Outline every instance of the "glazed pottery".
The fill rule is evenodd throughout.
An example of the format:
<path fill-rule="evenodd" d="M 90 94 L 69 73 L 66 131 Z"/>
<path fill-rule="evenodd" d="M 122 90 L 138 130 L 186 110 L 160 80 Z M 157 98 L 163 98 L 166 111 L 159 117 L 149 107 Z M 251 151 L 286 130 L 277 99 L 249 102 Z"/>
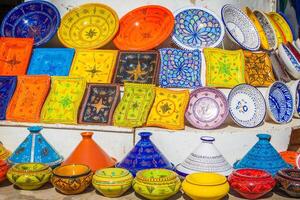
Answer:
<path fill-rule="evenodd" d="M 248 199 L 258 199 L 272 190 L 276 183 L 272 175 L 267 172 L 263 170 L 255 169 L 240 169 L 233 171 L 233 173 L 228 177 L 228 181 L 232 189 L 239 193 L 242 196 Z"/>
<path fill-rule="evenodd" d="M 266 102 L 268 114 L 273 121 L 277 123 L 286 123 L 290 122 L 293 116 L 294 110 L 294 102 L 292 94 L 288 87 L 285 83 L 278 81 L 277 81 L 270 85 L 267 92 Z"/>
<path fill-rule="evenodd" d="M 63 157 L 59 155 L 55 149 L 51 146 L 43 136 L 41 133 L 42 127 L 36 126 L 32 126 L 27 129 L 31 132 L 30 133 L 26 138 L 16 149 L 13 153 L 8 159 L 7 161 L 11 164 L 26 163 L 32 162 L 37 163 L 43 163 L 52 167 L 58 166 L 63 160 Z"/>
<path fill-rule="evenodd" d="M 181 185 L 181 181 L 176 173 L 170 170 L 164 169 L 145 169 L 147 170 L 142 170 L 137 173 L 132 185 L 135 192 L 139 194 L 147 199 L 154 200 L 159 200 L 168 199 L 179 191 Z"/>
<path fill-rule="evenodd" d="M 6 174 L 9 169 L 9 167 L 6 161 L 1 159 L 0 160 L 0 183 L 4 181 L 6 178 Z"/>
<path fill-rule="evenodd" d="M 0 76 L 0 114 L 0 120 L 5 120 L 6 118 L 6 112 L 9 102 L 11 99 L 14 93 L 17 82 L 17 77 L 15 76 Z"/>
<path fill-rule="evenodd" d="M 131 151 L 127 154 L 123 160 L 116 165 L 116 167 L 128 169 L 131 172 L 133 176 L 135 176 L 137 172 L 144 169 L 159 168 L 163 168 L 173 170 L 174 167 L 160 151 L 150 139 L 151 133 L 149 132 L 143 132 L 139 133 L 141 137 L 140 141 L 138 141 Z"/>
<path fill-rule="evenodd" d="M 261 44 L 259 35 L 257 30 L 251 20 L 238 8 L 230 4 L 225 4 L 222 8 L 221 12 L 222 20 L 226 28 L 226 32 L 230 39 L 242 47 L 249 50 L 253 51 L 258 50 Z"/>
<path fill-rule="evenodd" d="M 91 184 L 92 180 L 93 173 L 89 167 L 85 165 L 77 164 L 73 164 L 71 165 L 67 165 L 58 167 L 53 170 L 53 174 L 51 178 L 51 182 L 54 187 L 59 191 L 64 194 L 77 194 L 81 193 Z"/>
<path fill-rule="evenodd" d="M 194 200 L 217 200 L 221 199 L 228 194 L 229 190 L 229 185 L 227 181 L 226 177 L 216 173 L 193 173 L 195 174 L 191 174 L 186 177 L 182 184 L 182 190 L 183 190 L 185 194 Z"/>
<path fill-rule="evenodd" d="M 289 25 L 284 18 L 285 17 L 282 17 L 279 13 L 275 12 L 272 12 L 268 13 L 268 14 L 278 26 L 286 39 L 287 42 L 292 42 L 293 40 L 293 33 Z"/>
<path fill-rule="evenodd" d="M 60 14 L 56 7 L 52 4 L 48 2 L 44 1 L 37 0 L 33 0 L 18 5 L 8 12 L 4 18 L 1 25 L 1 35 L 7 37 L 33 38 L 34 38 L 34 46 L 40 46 L 46 43 L 55 35 L 58 28 L 60 24 Z"/>
<path fill-rule="evenodd" d="M 296 165 L 299 170 L 300 168 L 300 152 L 296 159 Z"/>
<path fill-rule="evenodd" d="M 116 36 L 113 41 L 116 47 L 121 50 L 142 51 L 153 49 L 159 45 L 167 39 L 173 30 L 174 24 L 174 17 L 171 11 L 164 7 L 157 5 L 147 5 L 135 9 L 129 12 L 120 19 L 120 28 Z"/>
<path fill-rule="evenodd" d="M 296 40 L 297 39 L 297 35 L 295 30 L 292 24 L 292 23 L 286 14 L 280 11 L 279 12 L 279 13 L 284 19 L 289 26 L 292 32 L 293 36 L 293 40 Z"/>
<path fill-rule="evenodd" d="M 280 170 L 275 177 L 275 178 L 277 182 L 277 187 L 281 190 L 285 192 L 290 196 L 299 198 L 300 196 L 300 170 L 298 169 L 282 169 L 284 170 Z"/>
<path fill-rule="evenodd" d="M 57 33 L 58 37 L 60 41 L 64 46 L 72 48 L 91 49 L 96 49 L 101 47 L 105 45 L 113 39 L 118 30 L 119 26 L 119 21 L 117 13 L 111 8 L 103 4 L 95 3 L 90 3 L 88 4 L 81 5 L 72 9 L 67 13 L 63 16 L 61 25 Z"/>
<path fill-rule="evenodd" d="M 274 28 L 276 37 L 277 37 L 278 45 L 283 44 L 285 44 L 287 41 L 285 36 L 277 22 L 278 21 L 274 21 L 274 20 L 269 14 L 265 13 L 266 16 L 269 20 L 273 28 Z M 261 11 L 259 12 L 264 12 L 262 11 Z"/>
<path fill-rule="evenodd" d="M 0 160 L 7 160 L 7 159 L 11 154 L 11 152 L 4 147 L 1 141 L 0 142 Z"/>
<path fill-rule="evenodd" d="M 300 81 L 298 80 L 294 81 L 292 81 L 288 83 L 287 83 L 293 97 L 294 107 L 294 112 L 293 116 L 297 118 L 300 118 Z"/>
<path fill-rule="evenodd" d="M 267 134 L 259 134 L 256 136 L 260 139 L 259 140 L 246 154 L 242 159 L 234 163 L 234 169 L 248 168 L 265 170 L 266 171 L 274 176 L 279 170 L 287 168 L 291 168 L 291 166 L 284 161 L 276 150 L 271 144 L 269 140 L 270 140 L 271 136 Z"/>
<path fill-rule="evenodd" d="M 192 6 L 188 7 L 182 8 L 174 12 L 175 19 L 175 23 L 172 38 L 175 44 L 176 44 L 181 48 L 188 50 L 192 50 L 201 49 L 208 47 L 215 47 L 219 45 L 222 41 L 225 33 L 224 26 L 223 24 L 217 15 L 211 11 L 205 8 Z"/>
<path fill-rule="evenodd" d="M 229 94 L 228 97 L 229 110 L 231 117 L 236 124 L 242 127 L 252 128 L 258 126 L 262 124 L 265 118 L 266 114 L 266 104 L 263 96 L 260 91 L 256 88 L 250 85 L 246 84 L 240 84 L 232 89 Z"/>
<path fill-rule="evenodd" d="M 212 173 L 212 172 L 224 175 L 224 176 L 228 176 L 232 171 L 233 170 L 231 165 L 227 162 L 223 156 L 215 146 L 213 143 L 215 140 L 215 138 L 208 136 L 202 136 L 200 145 L 180 164 L 176 167 L 176 172 L 180 175 L 184 177 L 190 174 L 198 172 L 207 172 Z"/>
<path fill-rule="evenodd" d="M 276 80 L 283 81 L 283 82 L 287 82 L 291 81 L 291 79 L 286 71 L 284 62 L 282 60 L 275 52 L 272 52 L 268 55 L 270 55 L 270 57 L 273 69 L 274 74 L 276 78 Z"/>
<path fill-rule="evenodd" d="M 297 60 L 299 63 L 300 61 L 300 53 L 299 52 L 293 44 L 289 42 L 287 42 L 286 46 L 294 56 Z"/>
<path fill-rule="evenodd" d="M 297 163 L 296 163 L 298 155 L 300 155 L 300 154 L 294 151 L 284 151 L 279 153 L 282 158 L 289 164 L 293 166 L 295 168 L 297 167 Z"/>
<path fill-rule="evenodd" d="M 185 115 L 186 120 L 195 127 L 201 129 L 213 129 L 219 127 L 226 119 L 228 115 L 228 105 L 226 97 L 220 90 L 215 89 L 206 87 L 201 87 L 203 88 L 194 89 L 190 95 L 190 100 Z"/>
<path fill-rule="evenodd" d="M 121 168 L 105 168 L 107 169 L 98 170 L 93 177 L 92 183 L 95 189 L 101 193 L 103 195 L 107 197 L 113 198 L 114 197 L 119 197 L 123 195 L 131 186 L 133 178 L 133 177 L 129 171 L 125 169 Z"/>
<path fill-rule="evenodd" d="M 47 165 L 40 163 L 20 163 L 22 164 L 17 164 L 10 168 L 7 173 L 7 177 L 9 181 L 18 187 L 24 190 L 33 190 L 38 189 L 48 182 L 52 174 L 52 172 L 51 168 Z"/>
<path fill-rule="evenodd" d="M 294 55 L 286 45 L 282 44 L 283 45 L 280 45 L 278 49 L 279 55 L 283 61 L 286 67 L 287 72 L 293 77 L 296 79 L 300 79 L 300 63 Z"/>

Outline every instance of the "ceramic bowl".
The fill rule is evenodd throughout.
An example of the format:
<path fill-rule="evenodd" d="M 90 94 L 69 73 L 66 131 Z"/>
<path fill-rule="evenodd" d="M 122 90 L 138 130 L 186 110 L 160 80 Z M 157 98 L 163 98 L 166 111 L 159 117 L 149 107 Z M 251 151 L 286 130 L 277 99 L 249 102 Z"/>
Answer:
<path fill-rule="evenodd" d="M 9 168 L 9 166 L 5 160 L 1 160 L 0 158 L 0 183 L 4 181 L 6 179 L 6 175 Z"/>
<path fill-rule="evenodd" d="M 182 189 L 187 196 L 188 196 L 194 200 L 214 200 L 221 199 L 228 194 L 229 190 L 229 185 L 225 176 L 220 175 L 215 173 L 195 173 L 187 176 L 185 180 L 183 181 L 182 185 Z"/>
<path fill-rule="evenodd" d="M 286 41 L 291 42 L 293 41 L 293 33 L 289 25 L 283 17 L 279 13 L 275 12 L 269 12 L 268 15 L 276 24 L 277 25 Z"/>
<path fill-rule="evenodd" d="M 274 76 L 275 74 L 276 80 L 287 82 L 291 81 L 291 79 L 286 71 L 285 66 L 285 65 L 282 60 L 277 53 L 273 51 L 269 54 L 272 65 Z"/>
<path fill-rule="evenodd" d="M 300 154 L 294 151 L 284 151 L 279 153 L 280 155 L 285 161 L 286 162 L 294 167 L 297 167 L 297 163 L 296 163 L 298 155 L 300 155 Z"/>
<path fill-rule="evenodd" d="M 287 84 L 292 94 L 294 103 L 294 117 L 299 118 L 300 118 L 300 80 L 294 80 L 296 81 L 291 81 L 288 83 Z"/>
<path fill-rule="evenodd" d="M 28 1 L 17 6 L 7 13 L 2 22 L 1 27 L 1 35 L 7 37 L 32 38 L 34 38 L 34 46 L 38 46 L 42 45 L 46 43 L 55 35 L 58 28 L 60 24 L 60 14 L 57 9 L 54 5 L 48 2 L 44 1 L 32 0 L 34 1 Z"/>
<path fill-rule="evenodd" d="M 10 157 L 11 153 L 10 151 L 5 148 L 1 142 L 0 140 L 0 160 L 6 160 Z"/>
<path fill-rule="evenodd" d="M 174 172 L 170 170 L 164 169 L 148 169 L 146 170 L 142 170 L 138 172 L 134 180 L 132 185 L 135 192 L 148 199 L 154 200 L 158 200 L 167 199 L 176 194 L 181 186 L 181 182 L 177 174 Z"/>
<path fill-rule="evenodd" d="M 92 180 L 93 173 L 89 167 L 85 165 L 79 164 L 74 164 L 70 165 L 66 165 L 58 167 L 53 170 L 53 175 L 51 178 L 51 182 L 55 188 L 59 191 L 64 194 L 77 194 L 83 192 L 90 184 Z"/>
<path fill-rule="evenodd" d="M 241 10 L 234 6 L 229 4 L 227 4 L 222 7 L 221 13 L 222 17 L 222 20 L 226 28 L 227 33 L 230 39 L 231 39 L 239 45 L 246 49 L 254 51 L 259 49 L 260 45 L 261 44 L 259 35 L 257 30 L 252 22 Z"/>
<path fill-rule="evenodd" d="M 40 163 L 20 163 L 22 164 L 17 164 L 10 168 L 7 173 L 7 177 L 9 181 L 18 187 L 24 190 L 32 190 L 37 189 L 41 187 L 46 183 L 48 182 L 52 173 L 52 172 L 51 168 L 47 165 Z"/>
<path fill-rule="evenodd" d="M 187 7 L 177 10 L 174 14 L 175 18 L 175 23 L 173 32 L 172 39 L 178 46 L 184 49 L 191 50 L 202 49 L 206 47 L 214 47 L 218 46 L 222 42 L 225 32 L 223 24 L 217 15 L 211 11 L 207 9 L 200 7 L 193 6 Z"/>
<path fill-rule="evenodd" d="M 279 44 L 278 52 L 280 57 L 284 63 L 286 67 L 287 72 L 289 73 L 291 77 L 293 77 L 296 79 L 300 79 L 300 63 L 287 46 L 283 44 L 281 44 L 280 46 Z"/>
<path fill-rule="evenodd" d="M 285 192 L 290 196 L 295 197 L 300 197 L 300 170 L 298 169 L 283 169 L 285 170 L 281 170 L 276 174 L 275 179 L 277 182 L 277 187 Z"/>
<path fill-rule="evenodd" d="M 275 185 L 275 181 L 271 174 L 263 170 L 255 169 L 239 169 L 235 171 L 228 177 L 228 181 L 232 189 L 233 189 L 237 192 L 242 196 L 248 199 L 256 199 L 263 196 L 264 195 L 271 191 Z"/>
<path fill-rule="evenodd" d="M 293 36 L 293 40 L 296 40 L 297 39 L 297 35 L 295 30 L 292 24 L 292 23 L 286 14 L 280 11 L 279 12 L 279 13 L 284 19 L 289 26 L 292 32 Z"/>
<path fill-rule="evenodd" d="M 93 177 L 92 183 L 95 189 L 105 196 L 108 197 L 118 197 L 125 193 L 131 186 L 133 178 L 133 177 L 129 171 L 125 169 L 121 168 L 105 168 L 107 169 L 97 170 Z"/>

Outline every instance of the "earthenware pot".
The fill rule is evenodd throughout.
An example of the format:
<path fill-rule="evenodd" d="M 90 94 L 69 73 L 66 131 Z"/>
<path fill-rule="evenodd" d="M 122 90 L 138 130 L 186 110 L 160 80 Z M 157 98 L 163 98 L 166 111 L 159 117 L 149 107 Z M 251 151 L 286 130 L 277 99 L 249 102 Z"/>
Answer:
<path fill-rule="evenodd" d="M 47 165 L 40 163 L 20 163 L 22 164 L 17 164 L 10 168 L 7 173 L 7 177 L 9 181 L 20 188 L 24 190 L 34 190 L 39 188 L 49 181 L 52 172 L 51 168 Z"/>
<path fill-rule="evenodd" d="M 6 174 L 9 168 L 8 164 L 7 163 L 5 160 L 0 160 L 0 183 L 6 179 Z"/>
<path fill-rule="evenodd" d="M 129 171 L 125 169 L 121 168 L 105 168 L 107 169 L 97 170 L 93 177 L 92 183 L 95 189 L 105 196 L 108 197 L 118 197 L 125 193 L 131 186 L 133 178 L 133 177 Z"/>
<path fill-rule="evenodd" d="M 7 160 L 7 159 L 11 154 L 11 152 L 4 147 L 1 141 L 0 142 L 0 159 L 3 160 Z"/>
<path fill-rule="evenodd" d="M 53 175 L 51 178 L 51 182 L 55 188 L 59 191 L 64 194 L 78 194 L 84 191 L 90 184 L 92 180 L 93 173 L 89 167 L 85 165 L 79 164 L 70 164 L 72 165 L 67 165 L 58 167 L 53 170 Z"/>
<path fill-rule="evenodd" d="M 275 177 L 275 178 L 277 182 L 277 187 L 282 190 L 286 192 L 289 195 L 293 197 L 300 197 L 300 170 L 298 169 L 285 169 L 280 171 L 279 171 Z"/>
<path fill-rule="evenodd" d="M 167 199 L 176 194 L 181 186 L 181 182 L 177 174 L 174 172 L 170 170 L 164 169 L 145 169 L 147 170 L 142 170 L 138 172 L 134 180 L 132 185 L 135 192 L 148 199 L 153 200 L 158 200 Z"/>
<path fill-rule="evenodd" d="M 294 168 L 297 167 L 297 163 L 296 162 L 298 155 L 300 155 L 300 154 L 295 151 L 284 151 L 279 153 L 282 158 L 289 164 L 293 166 Z"/>
<path fill-rule="evenodd" d="M 237 192 L 242 196 L 248 199 L 256 199 L 263 196 L 264 195 L 272 190 L 276 183 L 274 179 L 269 173 L 263 170 L 253 169 L 240 169 L 235 171 L 229 176 L 228 181 L 232 189 L 233 189 Z"/>
<path fill-rule="evenodd" d="M 217 200 L 222 198 L 228 194 L 229 190 L 229 185 L 227 181 L 226 177 L 216 173 L 195 173 L 187 176 L 185 180 L 183 181 L 182 185 L 182 189 L 186 195 L 187 195 L 194 200 Z"/>

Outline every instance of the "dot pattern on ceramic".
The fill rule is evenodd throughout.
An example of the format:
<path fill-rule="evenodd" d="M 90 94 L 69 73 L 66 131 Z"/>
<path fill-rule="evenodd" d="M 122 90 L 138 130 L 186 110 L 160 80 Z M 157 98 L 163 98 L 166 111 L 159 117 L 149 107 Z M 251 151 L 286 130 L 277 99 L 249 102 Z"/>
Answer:
<path fill-rule="evenodd" d="M 8 104 L 14 93 L 17 82 L 17 77 L 15 76 L 1 76 L 0 79 L 0 120 L 5 120 L 6 118 L 6 112 L 8 105 Z"/>

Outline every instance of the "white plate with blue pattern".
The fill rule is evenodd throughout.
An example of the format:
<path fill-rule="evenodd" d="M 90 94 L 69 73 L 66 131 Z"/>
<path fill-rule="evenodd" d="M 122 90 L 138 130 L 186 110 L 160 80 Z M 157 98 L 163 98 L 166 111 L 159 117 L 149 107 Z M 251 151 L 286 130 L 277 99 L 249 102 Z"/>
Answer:
<path fill-rule="evenodd" d="M 278 49 L 279 55 L 280 57 L 283 61 L 286 66 L 286 69 L 289 74 L 296 79 L 300 79 L 300 64 L 296 58 L 293 54 L 288 48 L 288 47 L 283 44 L 281 44 Z"/>

